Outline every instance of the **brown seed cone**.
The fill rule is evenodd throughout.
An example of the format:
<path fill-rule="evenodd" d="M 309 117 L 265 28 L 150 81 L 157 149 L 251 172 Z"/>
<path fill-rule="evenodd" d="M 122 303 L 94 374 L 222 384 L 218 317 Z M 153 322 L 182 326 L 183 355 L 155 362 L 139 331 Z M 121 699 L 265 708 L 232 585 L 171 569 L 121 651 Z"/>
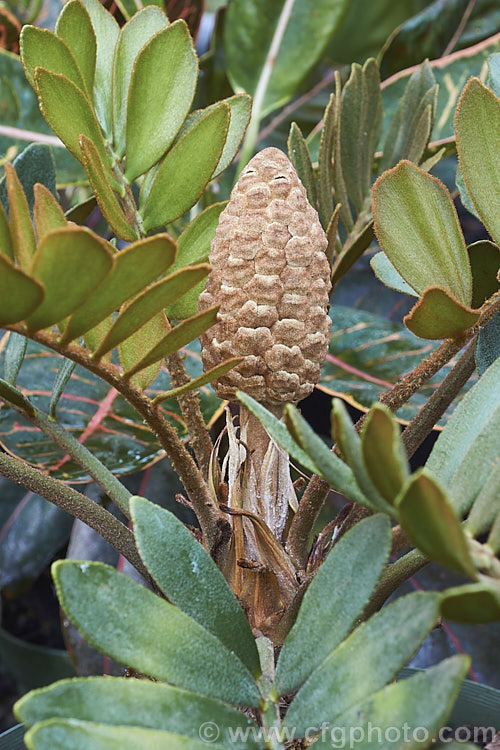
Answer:
<path fill-rule="evenodd" d="M 327 313 L 331 285 L 329 264 L 325 254 L 327 240 L 315 210 L 308 202 L 306 192 L 287 156 L 277 148 L 267 148 L 255 156 L 243 171 L 221 216 L 211 248 L 210 259 L 212 271 L 199 301 L 199 311 L 219 303 L 218 322 L 201 337 L 203 365 L 206 371 L 230 357 L 245 356 L 243 363 L 213 383 L 220 398 L 234 400 L 237 388 L 271 406 L 300 401 L 312 391 L 320 376 L 320 369 L 327 353 L 331 321 Z"/>

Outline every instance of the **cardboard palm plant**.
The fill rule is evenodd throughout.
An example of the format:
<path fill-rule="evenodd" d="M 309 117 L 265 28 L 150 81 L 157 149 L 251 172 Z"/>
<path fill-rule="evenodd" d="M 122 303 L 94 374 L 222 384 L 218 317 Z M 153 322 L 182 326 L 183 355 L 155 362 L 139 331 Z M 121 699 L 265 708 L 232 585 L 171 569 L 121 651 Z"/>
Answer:
<path fill-rule="evenodd" d="M 72 513 L 110 541 L 144 578 L 144 586 L 105 564 L 64 560 L 52 566 L 61 608 L 91 645 L 127 667 L 127 677 L 73 679 L 26 695 L 15 710 L 27 727 L 26 745 L 36 750 L 122 748 L 270 748 L 347 745 L 354 731 L 362 746 L 371 746 L 369 726 L 379 729 L 383 747 L 428 747 L 450 712 L 469 662 L 459 655 L 407 680 L 391 683 L 443 614 L 468 621 L 497 619 L 499 612 L 499 524 L 493 432 L 498 426 L 497 362 L 491 365 L 458 407 L 423 470 L 411 475 L 404 450 L 432 428 L 443 406 L 430 403 L 401 437 L 393 412 L 470 340 L 469 348 L 438 392 L 438 399 L 450 404 L 470 367 L 471 351 L 498 308 L 495 262 L 471 264 L 446 189 L 426 173 L 436 158 L 422 162 L 432 127 L 436 88 L 426 65 L 413 76 L 386 140 L 380 171 L 393 167 L 375 186 L 374 224 L 385 255 L 374 264 L 385 281 L 406 285 L 420 299 L 410 317 L 413 331 L 445 342 L 373 407 L 362 425 L 353 426 L 340 402 L 334 403 L 332 422 L 337 448 L 332 453 L 301 416 L 296 405 L 314 388 L 329 345 L 329 291 L 373 239 L 371 173 L 380 131 L 380 85 L 375 61 L 355 67 L 344 89 L 339 82 L 326 112 L 316 171 L 299 128 L 291 128 L 290 160 L 278 149 L 265 149 L 245 166 L 228 204 L 208 206 L 174 239 L 167 231 L 197 203 L 206 186 L 232 162 L 250 116 L 250 98 L 242 93 L 202 110 L 190 111 L 197 78 L 197 58 L 187 28 L 152 5 L 135 14 L 122 29 L 96 0 L 69 0 L 53 33 L 25 26 L 21 38 L 23 64 L 48 124 L 83 166 L 103 214 L 118 239 L 129 243 L 122 249 L 67 219 L 51 191 L 38 184 L 27 196 L 14 168 L 5 166 L 9 216 L 0 211 L 0 323 L 11 333 L 0 394 L 4 402 L 38 429 L 95 480 L 122 513 L 125 523 L 77 490 L 18 458 L 1 453 L 0 472 Z M 57 421 L 57 405 L 76 363 L 101 379 L 133 407 L 171 461 L 200 526 L 194 530 L 143 497 L 132 496 L 111 470 Z M 500 130 L 500 103 L 493 92 L 474 81 L 465 90 L 456 124 L 464 180 L 476 209 L 495 239 L 496 221 L 484 181 L 475 179 L 480 150 L 472 148 L 470 98 L 478 96 L 477 108 L 492 108 Z M 63 356 L 48 414 L 16 384 L 28 339 Z M 467 575 L 472 582 L 449 592 L 413 593 L 381 608 L 397 586 L 431 558 Z M 227 409 L 227 448 L 208 433 L 195 389 L 210 382 L 233 405 Z M 330 486 L 355 503 L 346 521 L 328 525 L 311 544 L 311 533 Z M 191 380 L 178 350 L 200 336 L 205 373 Z M 290 474 L 290 457 L 314 474 L 299 503 Z M 147 391 L 165 361 L 171 385 L 153 396 Z M 169 417 L 176 399 L 191 445 L 182 441 Z M 389 555 L 411 546 L 416 548 L 390 564 Z M 498 248 L 490 243 L 486 257 L 497 258 Z"/>

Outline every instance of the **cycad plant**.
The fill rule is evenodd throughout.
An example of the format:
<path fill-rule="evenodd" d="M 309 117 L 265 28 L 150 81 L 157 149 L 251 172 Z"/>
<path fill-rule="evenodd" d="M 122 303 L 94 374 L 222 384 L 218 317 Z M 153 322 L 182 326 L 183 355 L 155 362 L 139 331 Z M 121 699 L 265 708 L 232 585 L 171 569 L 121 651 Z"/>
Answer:
<path fill-rule="evenodd" d="M 13 166 L 6 164 L 7 211 L 0 210 L 0 323 L 9 333 L 0 392 L 5 407 L 37 428 L 62 456 L 58 468 L 69 459 L 100 486 L 124 520 L 50 473 L 10 454 L 0 453 L 0 472 L 84 521 L 110 542 L 142 574 L 142 584 L 100 562 L 56 561 L 52 573 L 62 609 L 89 643 L 124 666 L 125 677 L 76 678 L 30 693 L 18 702 L 15 713 L 28 728 L 26 746 L 39 750 L 233 747 L 271 748 L 319 746 L 429 747 L 449 715 L 470 660 L 454 656 L 424 673 L 390 685 L 442 615 L 471 623 L 498 619 L 500 608 L 498 468 L 494 437 L 499 425 L 498 362 L 484 343 L 498 310 L 498 246 L 490 242 L 466 248 L 447 188 L 427 173 L 441 157 L 427 150 L 436 107 L 436 84 L 426 63 L 412 75 L 379 154 L 382 102 L 377 62 L 355 65 L 343 86 L 340 75 L 324 116 L 317 165 L 297 125 L 291 126 L 288 157 L 276 148 L 265 149 L 244 165 L 229 201 L 193 211 L 208 184 L 231 165 L 250 119 L 250 97 L 243 93 L 191 112 L 199 64 L 187 26 L 149 5 L 121 27 L 97 0 L 70 0 L 61 11 L 54 33 L 26 25 L 20 38 L 23 64 L 48 124 L 83 166 L 97 202 L 116 239 L 109 242 L 64 214 L 49 185 L 23 186 Z M 417 336 L 444 341 L 381 397 L 355 427 L 340 400 L 333 402 L 332 451 L 313 431 L 296 407 L 317 383 L 338 311 L 328 308 L 330 292 L 372 242 L 376 231 L 383 253 L 373 259 L 374 272 L 386 283 L 419 298 L 405 323 Z M 198 525 L 186 528 L 171 512 L 129 492 L 119 478 L 112 451 L 96 456 L 58 418 L 58 406 L 76 366 L 105 382 L 147 435 L 168 456 L 184 487 L 182 502 L 194 511 Z M 457 141 L 464 183 L 476 212 L 499 242 L 494 200 L 500 166 L 484 133 L 486 123 L 500 133 L 500 103 L 494 91 L 473 78 L 464 91 L 457 114 Z M 415 593 L 383 606 L 400 584 L 431 559 L 467 575 L 471 582 L 442 593 Z M 17 384 L 27 366 L 26 339 L 40 351 L 56 352 L 60 364 L 48 406 Z M 442 432 L 425 467 L 412 474 L 407 460 L 472 375 L 476 352 L 481 373 Z M 394 413 L 457 354 L 467 348 L 402 435 Z M 210 382 L 227 405 L 225 429 L 213 443 L 197 390 Z M 330 486 L 352 502 L 349 512 L 312 536 Z M 200 337 L 204 372 L 191 379 L 180 350 Z M 291 477 L 291 459 L 312 474 L 305 492 Z M 163 362 L 169 374 L 168 385 L 156 386 Z M 477 167 L 488 161 L 486 178 Z"/>

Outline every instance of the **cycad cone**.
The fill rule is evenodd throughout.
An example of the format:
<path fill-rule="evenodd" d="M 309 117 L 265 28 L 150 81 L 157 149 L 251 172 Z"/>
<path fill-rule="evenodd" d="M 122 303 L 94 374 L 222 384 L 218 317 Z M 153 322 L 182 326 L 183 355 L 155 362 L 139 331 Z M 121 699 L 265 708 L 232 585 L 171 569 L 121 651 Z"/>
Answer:
<path fill-rule="evenodd" d="M 247 392 L 279 416 L 286 401 L 296 403 L 313 391 L 328 349 L 330 321 L 327 313 L 330 289 L 330 266 L 325 254 L 327 240 L 315 210 L 308 202 L 305 190 L 286 154 L 275 148 L 267 148 L 255 156 L 243 171 L 220 218 L 210 253 L 211 273 L 199 301 L 199 311 L 216 304 L 220 306 L 216 324 L 202 336 L 202 359 L 206 371 L 231 357 L 243 356 L 245 361 L 213 384 L 220 397 L 234 401 L 237 389 Z M 244 512 L 247 519 L 238 518 L 233 524 L 235 533 L 227 573 L 235 591 L 247 606 L 255 629 L 266 632 L 266 626 L 293 598 L 297 585 L 294 567 L 281 546 L 290 507 L 296 509 L 296 498 L 290 478 L 288 456 L 275 444 L 245 408 L 240 409 L 240 437 L 228 421 L 230 445 L 228 465 L 229 505 Z M 267 535 L 258 519 L 264 520 L 272 534 Z"/>

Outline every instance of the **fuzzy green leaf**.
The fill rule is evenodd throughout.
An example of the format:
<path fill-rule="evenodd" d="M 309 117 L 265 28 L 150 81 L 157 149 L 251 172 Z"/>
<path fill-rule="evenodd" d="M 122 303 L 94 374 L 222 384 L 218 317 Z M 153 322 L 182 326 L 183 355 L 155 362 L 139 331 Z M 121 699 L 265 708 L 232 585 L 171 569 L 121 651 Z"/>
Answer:
<path fill-rule="evenodd" d="M 403 158 L 418 164 L 423 154 L 432 130 L 433 115 L 435 110 L 438 90 L 434 76 L 428 62 L 424 61 L 412 75 L 408 81 L 393 118 L 383 146 L 383 154 L 379 168 L 381 173 L 394 166 Z M 423 128 L 421 124 L 426 122 L 425 114 L 429 109 L 428 126 Z"/>
<path fill-rule="evenodd" d="M 369 474 L 364 462 L 361 439 L 355 430 L 350 417 L 343 402 L 338 398 L 333 400 L 331 413 L 332 431 L 333 436 L 345 460 L 352 470 L 357 483 L 371 505 L 371 507 L 393 515 L 393 506 L 383 498 Z"/>
<path fill-rule="evenodd" d="M 473 578 L 476 577 L 475 569 L 470 553 L 467 538 L 452 506 L 445 493 L 429 471 L 425 468 L 418 471 L 410 478 L 397 501 L 397 505 L 400 522 L 411 542 L 432 560 Z"/>
<path fill-rule="evenodd" d="M 118 661 L 157 679 L 215 698 L 237 705 L 256 706 L 260 701 L 257 685 L 248 671 L 234 654 L 227 649 L 218 639 L 185 614 L 144 587 L 111 567 L 100 563 L 77 562 L 65 560 L 56 562 L 52 568 L 60 603 L 67 615 L 89 643 Z"/>
<path fill-rule="evenodd" d="M 108 159 L 101 130 L 93 109 L 89 101 L 79 88 L 64 75 L 53 73 L 41 67 L 36 67 L 34 75 L 42 114 L 56 135 L 60 138 L 71 153 L 82 163 L 82 156 L 79 142 L 79 138 L 82 133 L 88 137 L 94 144 L 104 164 L 108 164 Z"/>
<path fill-rule="evenodd" d="M 151 168 L 163 155 L 171 145 L 189 110 L 196 86 L 198 67 L 197 57 L 185 21 L 178 20 L 158 33 L 146 44 L 137 57 L 133 67 L 128 96 L 126 130 L 126 151 L 127 155 L 126 176 L 131 181 Z"/>
<path fill-rule="evenodd" d="M 95 356 L 100 357 L 117 346 L 129 336 L 142 327 L 146 322 L 168 306 L 172 301 L 181 296 L 188 290 L 199 284 L 202 279 L 206 278 L 210 270 L 208 263 L 180 270 L 155 284 L 146 290 L 134 300 L 122 311 L 101 343 Z"/>
<path fill-rule="evenodd" d="M 353 501 L 372 507 L 367 499 L 360 489 L 349 466 L 330 450 L 324 442 L 314 431 L 296 408 L 291 405 L 285 405 L 285 420 L 289 430 L 295 441 L 314 463 L 317 468 L 315 473 L 319 474 L 324 479 L 337 491 Z"/>
<path fill-rule="evenodd" d="M 80 0 L 71 0 L 64 5 L 58 17 L 55 29 L 56 34 L 63 39 L 71 50 L 78 64 L 90 98 L 93 99 L 97 49 L 96 37 L 89 14 Z M 44 55 L 43 50 L 42 59 Z"/>
<path fill-rule="evenodd" d="M 114 194 L 112 184 L 109 178 L 109 164 L 104 165 L 96 147 L 91 140 L 82 134 L 79 140 L 83 163 L 91 186 L 93 190 L 102 213 L 115 234 L 120 238 L 127 241 L 138 240 L 138 231 L 128 223 L 123 210 Z"/>
<path fill-rule="evenodd" d="M 10 332 L 5 346 L 4 371 L 4 378 L 7 383 L 12 386 L 16 385 L 17 378 L 26 353 L 27 345 L 27 338 L 20 334 L 14 332 Z"/>
<path fill-rule="evenodd" d="M 236 94 L 200 110 L 196 110 L 187 117 L 179 133 L 179 137 L 185 133 L 208 113 L 219 107 L 220 104 L 227 104 L 230 108 L 230 121 L 225 143 L 219 161 L 212 175 L 212 179 L 216 177 L 220 174 L 230 165 L 237 153 L 243 139 L 250 117 L 252 105 L 252 101 L 250 96 L 246 94 Z"/>
<path fill-rule="evenodd" d="M 258 652 L 248 621 L 241 607 L 216 564 L 187 528 L 170 512 L 139 496 L 131 499 L 131 509 L 137 543 L 141 558 L 155 581 L 171 603 L 178 607 L 221 641 L 227 648 L 235 653 L 255 677 L 260 677 L 261 672 Z"/>
<path fill-rule="evenodd" d="M 54 196 L 44 185 L 37 183 L 34 187 L 34 199 L 33 216 L 35 229 L 38 241 L 40 241 L 44 235 L 53 230 L 65 228 L 68 224 L 60 205 Z"/>
<path fill-rule="evenodd" d="M 20 40 L 21 59 L 28 81 L 36 90 L 36 84 L 34 78 L 34 72 L 36 67 L 40 66 L 54 73 L 62 74 L 76 85 L 83 93 L 88 94 L 84 80 L 78 64 L 71 50 L 63 39 L 47 29 L 42 29 L 34 26 L 26 25 L 22 29 Z"/>
<path fill-rule="evenodd" d="M 141 9 L 121 29 L 115 52 L 113 66 L 113 74 L 112 97 L 114 146 L 118 156 L 123 157 L 125 153 L 125 135 L 127 111 L 127 103 L 130 81 L 134 64 L 137 57 L 142 48 L 151 38 L 155 34 L 168 26 L 168 20 L 164 12 L 158 7 L 153 5 Z"/>
<path fill-rule="evenodd" d="M 148 231 L 171 222 L 183 214 L 196 203 L 213 173 L 220 159 L 226 138 L 230 119 L 230 107 L 226 104 L 220 103 L 181 137 L 169 152 L 160 166 L 146 200 L 140 200 L 140 211 L 143 217 L 144 228 Z"/>
<path fill-rule="evenodd" d="M 163 750 L 167 747 L 171 750 L 206 750 L 206 743 L 198 739 L 186 738 L 172 733 L 134 727 L 113 726 L 91 722 L 82 722 L 71 719 L 51 719 L 36 725 L 25 736 L 26 745 L 30 750 L 67 750 L 81 748 L 88 750 L 136 750 L 141 747 L 151 750 Z M 217 750 L 221 745 L 212 745 Z"/>
<path fill-rule="evenodd" d="M 309 203 L 316 208 L 316 185 L 312 163 L 307 144 L 298 125 L 294 122 L 292 122 L 287 143 L 288 156 L 306 190 Z"/>
<path fill-rule="evenodd" d="M 500 358 L 490 366 L 457 406 L 445 429 L 440 434 L 425 465 L 444 486 L 449 486 L 453 492 L 452 480 L 458 473 L 470 450 L 474 450 L 475 443 L 483 447 L 477 457 L 481 460 L 472 471 L 472 478 L 482 463 L 486 467 L 494 462 L 496 454 L 496 441 L 494 433 L 498 426 L 500 418 L 500 390 L 498 386 L 500 379 Z M 461 479 L 465 479 L 464 472 Z M 489 435 L 493 436 L 490 442 Z"/>
<path fill-rule="evenodd" d="M 217 317 L 218 305 L 183 321 L 169 331 L 164 338 L 160 341 L 141 359 L 125 371 L 125 377 L 130 377 L 136 373 L 177 350 L 188 343 L 215 324 Z"/>
<path fill-rule="evenodd" d="M 358 213 L 362 212 L 366 198 L 371 194 L 371 175 L 373 158 L 380 136 L 382 124 L 382 102 L 380 90 L 380 77 L 376 61 L 372 57 L 362 67 L 356 63 L 352 65 L 350 76 L 343 89 L 340 116 L 340 141 L 342 169 L 348 194 Z"/>
<path fill-rule="evenodd" d="M 314 473 L 318 473 L 319 470 L 315 462 L 296 442 L 283 422 L 278 419 L 261 404 L 245 393 L 238 390 L 236 394 L 239 401 L 244 404 L 249 411 L 256 416 L 274 440 L 293 458 L 297 461 L 305 468 Z"/>
<path fill-rule="evenodd" d="M 44 297 L 44 288 L 39 282 L 18 268 L 5 256 L 0 254 L 0 325 L 6 325 L 27 319 L 39 307 Z"/>
<path fill-rule="evenodd" d="M 171 270 L 176 271 L 192 264 L 203 260 L 209 255 L 211 243 L 214 237 L 220 214 L 227 204 L 227 201 L 211 205 L 199 214 L 184 230 L 177 239 L 178 253 Z M 200 281 L 189 293 L 184 295 L 167 308 L 166 312 L 169 318 L 176 320 L 184 319 L 195 314 L 198 308 L 198 299 L 205 286 L 205 281 Z"/>
<path fill-rule="evenodd" d="M 385 566 L 390 552 L 392 538 L 389 519 L 382 515 L 375 515 L 358 523 L 336 543 L 314 577 L 305 594 L 295 622 L 285 641 L 278 660 L 273 691 L 278 695 L 287 694 L 301 685 L 344 639 L 367 602 Z"/>
<path fill-rule="evenodd" d="M 446 589 L 441 602 L 441 613 L 444 618 L 457 622 L 472 624 L 479 624 L 489 622 L 497 622 L 500 618 L 500 591 L 497 586 L 479 583 L 474 583 Z"/>
<path fill-rule="evenodd" d="M 20 181 L 14 168 L 10 163 L 6 163 L 4 167 L 9 206 L 10 232 L 14 257 L 19 265 L 25 270 L 29 271 L 36 249 L 36 243 L 27 200 Z"/>
<path fill-rule="evenodd" d="M 356 743 L 357 750 L 373 750 L 374 740 L 369 728 L 380 730 L 381 742 L 376 742 L 378 750 L 407 750 L 427 747 L 430 738 L 436 735 L 448 717 L 457 697 L 462 682 L 470 665 L 470 660 L 467 656 L 459 655 L 450 658 L 431 668 L 408 679 L 389 685 L 337 717 L 334 729 L 334 737 L 342 736 L 342 732 L 348 733 L 350 728 L 355 727 L 362 739 Z M 315 744 L 315 748 L 332 748 L 332 737 L 328 731 L 325 737 L 320 737 Z M 404 739 L 404 727 L 423 728 L 428 731 L 410 734 L 410 743 Z M 399 733 L 394 740 L 395 730 Z"/>
<path fill-rule="evenodd" d="M 476 484 L 478 490 L 476 495 L 472 497 L 473 503 L 471 510 L 464 524 L 467 531 L 474 537 L 488 533 L 494 524 L 496 518 L 500 516 L 500 461 L 497 462 L 486 475 L 486 479 L 480 475 Z M 462 495 L 463 491 L 459 486 L 457 494 Z M 468 464 L 471 458 L 469 454 L 466 463 Z M 474 470 L 476 467 L 472 465 L 471 469 Z M 464 472 L 462 466 L 462 476 Z"/>
<path fill-rule="evenodd" d="M 64 332 L 63 341 L 71 341 L 92 328 L 121 306 L 125 302 L 140 292 L 149 284 L 154 281 L 169 268 L 175 258 L 176 248 L 172 239 L 166 233 L 141 240 L 129 246 L 115 255 L 113 268 L 103 283 L 92 292 L 71 318 Z"/>
<path fill-rule="evenodd" d="M 500 99 L 477 78 L 472 78 L 466 85 L 458 103 L 455 119 L 455 125 L 457 148 L 461 170 L 468 192 L 478 213 L 496 244 L 500 243 L 500 117 Z"/>
<path fill-rule="evenodd" d="M 476 362 L 479 375 L 482 376 L 490 365 L 492 365 L 500 355 L 500 311 L 479 331 L 476 348 Z"/>
<path fill-rule="evenodd" d="M 163 310 L 151 318 L 119 345 L 118 350 L 121 364 L 125 373 L 132 368 L 143 358 L 144 351 L 155 347 L 168 334 L 169 325 Z M 131 382 L 143 391 L 157 378 L 161 370 L 162 362 L 161 358 L 153 361 L 146 366 L 132 374 Z"/>
<path fill-rule="evenodd" d="M 190 381 L 184 385 L 159 394 L 154 399 L 154 403 L 157 404 L 169 399 L 190 391 L 200 388 L 200 387 L 220 378 L 243 361 L 244 357 L 234 357 L 208 370 L 201 376 Z"/>
<path fill-rule="evenodd" d="M 365 465 L 371 480 L 382 497 L 392 505 L 408 477 L 409 473 L 408 463 L 400 436 L 400 428 L 393 415 L 388 408 L 380 404 L 375 404 L 368 414 L 363 427 L 361 438 L 362 452 Z"/>
<path fill-rule="evenodd" d="M 0 252 L 14 262 L 14 253 L 9 224 L 5 210 L 0 202 Z"/>
<path fill-rule="evenodd" d="M 415 291 L 403 278 L 396 269 L 384 252 L 378 252 L 370 259 L 370 264 L 377 278 L 388 287 L 402 293 L 417 297 L 419 296 Z"/>
<path fill-rule="evenodd" d="M 402 161 L 396 167 L 382 175 L 374 185 L 374 199 L 373 212 L 375 228 L 380 245 L 398 271 L 408 284 L 421 294 L 430 286 L 441 286 L 465 306 L 470 305 L 472 297 L 472 278 L 466 246 L 450 194 L 442 183 L 408 161 Z"/>
<path fill-rule="evenodd" d="M 57 372 L 53 388 L 50 399 L 49 410 L 49 414 L 50 418 L 56 420 L 57 418 L 57 406 L 74 371 L 76 367 L 76 363 L 64 357 Z"/>
<path fill-rule="evenodd" d="M 200 726 L 209 721 L 215 722 L 221 731 L 221 742 L 228 745 L 232 736 L 229 731 L 241 727 L 243 731 L 250 727 L 257 728 L 253 721 L 244 714 L 221 702 L 172 686 L 140 679 L 109 677 L 91 677 L 68 680 L 62 680 L 47 687 L 32 691 L 18 701 L 15 707 L 16 717 L 27 726 L 32 726 L 38 722 L 53 718 L 72 719 L 122 726 L 150 728 L 198 739 Z M 258 744 L 249 736 L 248 742 L 236 741 L 229 746 L 241 750 L 258 748 Z"/>
<path fill-rule="evenodd" d="M 398 599 L 355 629 L 325 660 L 311 675 L 302 687 L 288 709 L 285 719 L 285 727 L 296 727 L 297 736 L 302 736 L 311 723 L 320 724 L 327 722 L 333 726 L 338 716 L 382 688 L 395 677 L 415 653 L 438 619 L 440 595 L 433 592 L 417 592 Z"/>
<path fill-rule="evenodd" d="M 461 303 L 443 288 L 438 286 L 432 286 L 425 289 L 422 296 L 411 310 L 409 314 L 404 317 L 404 323 L 409 330 L 419 337 L 432 340 L 458 337 L 465 331 L 470 328 L 478 321 L 480 313 Z"/>
<path fill-rule="evenodd" d="M 63 320 L 82 304 L 111 270 L 113 263 L 113 257 L 105 242 L 86 229 L 69 227 L 48 233 L 40 242 L 33 260 L 31 271 L 36 280 L 42 284 L 45 290 L 45 298 L 35 312 L 27 318 L 28 328 L 33 331 L 44 328 Z"/>
<path fill-rule="evenodd" d="M 471 308 L 478 308 L 482 306 L 486 300 L 498 291 L 499 285 L 499 280 L 497 276 L 499 272 L 500 262 L 500 248 L 493 243 L 487 240 L 483 240 L 470 244 L 467 248 L 470 262 L 473 281 L 473 290 Z"/>
<path fill-rule="evenodd" d="M 94 101 L 97 117 L 107 136 L 111 139 L 112 135 L 112 68 L 115 49 L 120 29 L 116 20 L 104 7 L 98 0 L 81 0 L 90 17 L 97 44 L 94 83 Z"/>

